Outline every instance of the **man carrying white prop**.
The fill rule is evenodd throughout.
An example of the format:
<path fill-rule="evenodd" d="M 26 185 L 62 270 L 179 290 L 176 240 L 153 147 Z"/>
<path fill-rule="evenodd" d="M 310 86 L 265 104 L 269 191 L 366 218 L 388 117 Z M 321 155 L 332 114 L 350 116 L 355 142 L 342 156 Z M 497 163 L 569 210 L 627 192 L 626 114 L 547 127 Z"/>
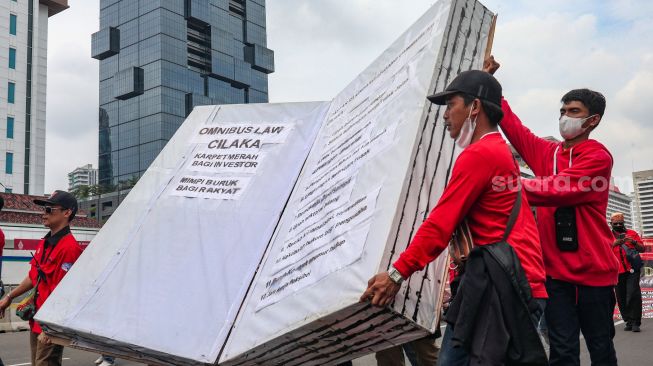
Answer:
<path fill-rule="evenodd" d="M 388 271 L 380 273 L 371 278 L 360 301 L 369 301 L 376 306 L 386 306 L 392 302 L 403 281 L 438 257 L 447 246 L 456 228 L 461 224 L 468 225 L 474 246 L 457 275 L 460 284 L 446 316 L 447 325 L 442 344 L 438 365 L 494 364 L 516 364 L 545 365 L 547 361 L 535 325 L 544 309 L 546 297 L 545 275 L 540 244 L 534 218 L 520 184 L 519 169 L 506 143 L 498 131 L 498 124 L 502 118 L 501 103 L 502 87 L 493 76 L 483 71 L 473 70 L 460 73 L 442 92 L 427 97 L 432 103 L 446 106 L 444 118 L 448 130 L 462 151 L 453 168 L 451 179 L 436 206 L 417 232 L 410 245 Z"/>

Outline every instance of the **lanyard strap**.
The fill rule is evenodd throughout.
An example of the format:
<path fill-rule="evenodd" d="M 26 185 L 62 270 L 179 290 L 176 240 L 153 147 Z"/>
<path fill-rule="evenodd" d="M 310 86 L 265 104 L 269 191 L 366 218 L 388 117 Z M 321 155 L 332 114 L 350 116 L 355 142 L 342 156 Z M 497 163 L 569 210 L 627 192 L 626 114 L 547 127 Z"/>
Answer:
<path fill-rule="evenodd" d="M 553 175 L 557 175 L 558 171 L 557 166 L 557 154 L 559 150 L 560 146 L 559 144 L 554 151 L 553 160 Z M 573 146 L 570 150 L 569 157 L 569 168 L 573 167 L 572 166 L 572 158 Z"/>
<path fill-rule="evenodd" d="M 513 228 L 517 218 L 520 212 L 522 201 L 522 191 L 521 182 L 519 177 L 517 177 L 518 186 L 517 193 L 517 197 L 510 214 L 506 228 L 503 237 L 502 242 L 506 242 Z"/>

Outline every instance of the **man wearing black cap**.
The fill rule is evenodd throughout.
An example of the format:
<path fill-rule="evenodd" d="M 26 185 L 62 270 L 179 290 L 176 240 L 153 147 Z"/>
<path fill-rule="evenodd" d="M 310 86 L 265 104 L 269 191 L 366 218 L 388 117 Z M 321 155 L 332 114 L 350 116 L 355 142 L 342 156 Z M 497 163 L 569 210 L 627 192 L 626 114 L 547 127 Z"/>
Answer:
<path fill-rule="evenodd" d="M 70 231 L 69 224 L 77 214 L 77 200 L 70 193 L 57 190 L 47 199 L 37 199 L 33 202 L 44 207 L 43 219 L 44 225 L 50 229 L 49 233 L 41 240 L 31 262 L 31 268 L 27 277 L 0 302 L 0 316 L 4 316 L 4 312 L 9 306 L 13 299 L 32 289 L 36 289 L 34 298 L 36 310 L 40 308 L 81 254 L 82 250 Z M 63 347 L 52 343 L 34 320 L 30 318 L 30 341 L 32 366 L 61 365 L 63 352 Z"/>
<path fill-rule="evenodd" d="M 456 228 L 464 222 L 468 227 L 474 247 L 464 264 L 464 273 L 458 273 L 462 279 L 447 316 L 448 325 L 444 335 L 438 365 L 503 364 L 517 361 L 535 365 L 546 364 L 546 356 L 538 337 L 534 322 L 543 309 L 546 297 L 544 266 L 535 221 L 524 193 L 521 189 L 519 169 L 506 143 L 498 131 L 498 124 L 502 117 L 500 106 L 502 92 L 499 82 L 488 73 L 475 70 L 460 73 L 444 91 L 428 97 L 431 102 L 446 106 L 444 117 L 446 127 L 462 151 L 455 163 L 450 180 L 436 206 L 421 226 L 410 244 L 388 271 L 377 274 L 368 283 L 368 288 L 361 297 L 361 301 L 369 301 L 376 306 L 385 306 L 391 303 L 399 290 L 401 282 L 439 256 L 447 246 Z M 509 354 L 528 358 L 515 360 Z M 493 260 L 491 256 L 504 259 L 503 263 Z M 505 306 L 511 306 L 513 310 L 501 312 Z"/>

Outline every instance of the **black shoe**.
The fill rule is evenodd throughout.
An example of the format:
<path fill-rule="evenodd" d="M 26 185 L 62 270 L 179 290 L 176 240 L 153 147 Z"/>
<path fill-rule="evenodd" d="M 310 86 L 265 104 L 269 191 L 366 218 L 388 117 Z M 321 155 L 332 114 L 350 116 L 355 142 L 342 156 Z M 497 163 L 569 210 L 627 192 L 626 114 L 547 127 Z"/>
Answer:
<path fill-rule="evenodd" d="M 626 324 L 625 328 L 624 326 L 624 331 L 631 331 L 633 330 L 633 326 L 630 324 Z"/>
<path fill-rule="evenodd" d="M 640 326 L 638 325 L 633 325 L 632 328 L 632 332 L 640 332 Z"/>

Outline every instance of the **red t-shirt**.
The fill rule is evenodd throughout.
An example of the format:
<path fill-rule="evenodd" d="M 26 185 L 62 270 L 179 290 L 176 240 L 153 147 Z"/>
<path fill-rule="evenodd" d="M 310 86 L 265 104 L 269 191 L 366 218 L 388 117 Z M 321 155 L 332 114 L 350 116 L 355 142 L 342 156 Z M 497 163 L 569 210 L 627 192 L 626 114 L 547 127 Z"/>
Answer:
<path fill-rule="evenodd" d="M 626 254 L 624 249 L 620 245 L 612 247 L 613 251 L 619 262 L 619 273 L 625 273 L 630 271 L 632 267 L 626 258 Z M 636 231 L 627 229 L 625 235 L 626 239 L 631 239 L 635 241 L 641 245 L 643 245 L 641 238 Z M 630 241 L 626 240 L 624 244 L 628 247 L 634 249 L 636 248 L 634 244 Z M 616 241 L 616 234 L 615 239 Z"/>
<path fill-rule="evenodd" d="M 478 246 L 496 243 L 502 240 L 510 213 L 516 201 L 516 190 L 504 189 L 500 182 L 510 183 L 516 188 L 516 180 L 520 177 L 518 167 L 504 139 L 498 132 L 488 134 L 466 148 L 457 159 L 453 168 L 451 178 L 438 203 L 429 216 L 420 227 L 408 248 L 401 255 L 393 265 L 406 278 L 432 261 L 446 248 L 456 227 L 466 218 L 473 238 L 474 244 Z M 547 298 L 543 260 L 536 223 L 524 192 L 522 190 L 522 204 L 519 216 L 507 241 L 514 249 L 526 274 L 535 298 Z"/>
<path fill-rule="evenodd" d="M 70 232 L 70 228 L 66 227 L 54 235 L 49 234 L 43 239 L 39 243 L 33 259 L 30 263 L 31 267 L 29 273 L 30 278 L 34 287 L 36 284 L 38 274 L 35 261 L 38 261 L 39 266 L 45 275 L 45 280 L 42 279 L 39 283 L 36 304 L 37 310 L 41 307 L 81 254 L 82 250 L 75 238 Z M 32 320 L 30 323 L 31 331 L 40 335 L 41 331 L 40 326 Z"/>
<path fill-rule="evenodd" d="M 4 233 L 1 228 L 0 231 L 0 257 L 2 256 L 3 250 L 5 243 L 5 237 Z M 1 262 L 0 264 L 0 270 L 1 268 Z M 1 271 L 0 274 L 1 276 Z"/>

